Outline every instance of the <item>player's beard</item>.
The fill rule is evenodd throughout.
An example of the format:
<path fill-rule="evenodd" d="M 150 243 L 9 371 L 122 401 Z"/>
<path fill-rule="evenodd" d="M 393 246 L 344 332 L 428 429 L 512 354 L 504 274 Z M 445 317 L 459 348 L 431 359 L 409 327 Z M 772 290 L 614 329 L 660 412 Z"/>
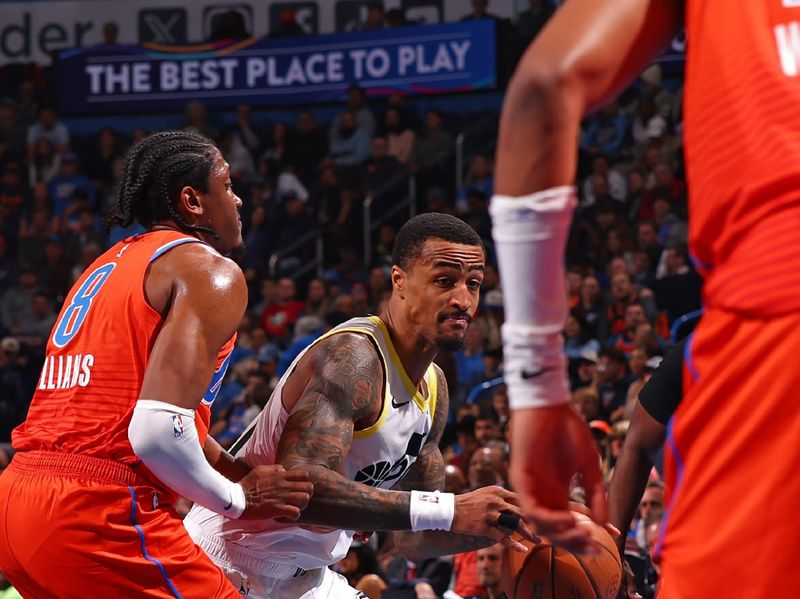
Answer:
<path fill-rule="evenodd" d="M 436 340 L 436 346 L 441 350 L 453 352 L 463 349 L 466 343 L 465 335 L 461 337 L 440 335 Z"/>

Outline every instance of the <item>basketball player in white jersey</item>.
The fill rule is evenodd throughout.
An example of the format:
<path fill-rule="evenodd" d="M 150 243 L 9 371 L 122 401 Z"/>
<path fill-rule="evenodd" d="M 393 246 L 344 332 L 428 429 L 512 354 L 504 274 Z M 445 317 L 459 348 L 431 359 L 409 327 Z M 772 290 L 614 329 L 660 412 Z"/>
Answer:
<path fill-rule="evenodd" d="M 438 444 L 448 415 L 448 394 L 443 374 L 432 362 L 440 349 L 459 349 L 478 304 L 485 257 L 479 236 L 464 223 L 451 216 L 432 213 L 412 218 L 397 234 L 392 267 L 393 294 L 380 317 L 354 318 L 327 333 L 298 356 L 278 384 L 263 412 L 231 450 L 250 466 L 281 463 L 285 468 L 305 467 L 314 485 L 313 497 L 297 522 L 231 520 L 196 505 L 184 523 L 195 541 L 248 597 L 276 599 L 364 597 L 328 567 L 346 555 L 355 531 L 391 530 L 406 558 L 418 562 L 428 557 L 467 551 L 498 543 L 524 551 L 509 535 L 516 529 L 530 539 L 526 525 L 519 521 L 520 511 L 515 493 L 493 486 L 457 496 L 443 492 L 445 466 Z"/>

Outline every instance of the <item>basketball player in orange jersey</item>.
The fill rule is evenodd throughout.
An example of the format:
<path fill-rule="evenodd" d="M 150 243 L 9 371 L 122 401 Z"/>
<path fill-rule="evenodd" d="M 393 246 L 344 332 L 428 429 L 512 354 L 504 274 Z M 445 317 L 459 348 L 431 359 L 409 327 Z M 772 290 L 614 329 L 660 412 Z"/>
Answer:
<path fill-rule="evenodd" d="M 579 470 L 588 484 L 595 517 L 604 520 L 606 509 L 589 435 L 569 408 L 559 335 L 566 315 L 563 287 L 563 248 L 575 201 L 574 182 L 578 131 L 582 115 L 612 98 L 662 49 L 685 21 L 688 42 L 684 130 L 690 200 L 690 244 L 694 261 L 705 277 L 705 314 L 688 345 L 684 369 L 685 395 L 667 430 L 667 481 L 670 492 L 660 545 L 663 577 L 661 597 L 800 597 L 800 571 L 794 562 L 800 531 L 796 508 L 800 480 L 795 471 L 800 459 L 800 409 L 794 399 L 800 386 L 800 370 L 794 366 L 800 353 L 800 241 L 800 112 L 800 2 L 793 0 L 567 0 L 525 55 L 509 86 L 501 119 L 496 176 L 496 194 L 491 208 L 506 299 L 505 352 L 513 414 L 513 483 L 526 496 L 526 509 L 540 532 L 580 547 L 584 542 L 566 512 L 568 481 Z"/>
<path fill-rule="evenodd" d="M 247 299 L 244 275 L 225 255 L 242 243 L 238 212 L 242 202 L 231 189 L 229 166 L 209 139 L 184 131 L 151 135 L 130 150 L 111 222 L 126 226 L 138 219 L 150 232 L 121 241 L 97 259 L 78 280 L 67 297 L 48 342 L 45 363 L 26 421 L 13 432 L 12 443 L 17 452 L 0 480 L 0 570 L 24 596 L 39 599 L 83 597 L 232 598 L 240 594 L 189 537 L 172 505 L 178 494 L 219 513 L 235 518 L 298 518 L 313 489 L 303 470 L 286 472 L 279 466 L 249 468 L 231 458 L 207 435 L 209 408 L 222 378 Z"/>

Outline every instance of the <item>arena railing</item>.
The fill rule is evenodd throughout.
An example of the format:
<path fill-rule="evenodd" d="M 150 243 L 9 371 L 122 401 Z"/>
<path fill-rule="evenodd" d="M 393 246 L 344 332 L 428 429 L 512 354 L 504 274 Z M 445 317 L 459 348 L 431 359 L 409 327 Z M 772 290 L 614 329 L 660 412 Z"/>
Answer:
<path fill-rule="evenodd" d="M 408 217 L 413 218 L 416 214 L 417 206 L 416 179 L 415 175 L 404 171 L 384 183 L 378 190 L 368 193 L 364 198 L 362 207 L 363 213 L 363 255 L 364 265 L 367 269 L 371 266 L 372 252 L 372 235 L 375 230 L 397 214 L 404 210 L 408 210 Z M 372 206 L 376 198 L 387 192 L 400 183 L 407 178 L 408 190 L 406 198 L 396 203 L 393 207 L 379 215 L 372 215 Z"/>
<path fill-rule="evenodd" d="M 321 276 L 324 264 L 324 238 L 321 231 L 313 229 L 279 250 L 271 254 L 268 260 L 268 272 L 271 277 L 277 277 L 281 261 L 285 262 L 289 259 L 297 257 L 295 252 L 314 243 L 314 259 L 306 261 L 298 259 L 300 264 L 289 272 L 279 274 L 295 279 L 300 278 L 315 269 L 317 276 Z"/>

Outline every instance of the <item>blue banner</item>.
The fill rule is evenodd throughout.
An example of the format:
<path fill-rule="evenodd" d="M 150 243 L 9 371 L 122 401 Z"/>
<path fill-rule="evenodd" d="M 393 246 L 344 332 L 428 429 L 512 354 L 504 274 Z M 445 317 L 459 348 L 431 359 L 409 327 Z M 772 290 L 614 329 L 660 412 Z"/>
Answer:
<path fill-rule="evenodd" d="M 494 88 L 496 81 L 494 21 L 486 20 L 459 23 L 402 28 L 379 31 L 276 39 L 265 38 L 198 46 L 162 47 L 123 46 L 82 48 L 61 52 L 58 62 L 60 111 L 70 115 L 156 111 L 161 112 L 180 109 L 190 100 L 200 100 L 212 107 L 231 107 L 242 103 L 287 105 L 317 103 L 342 99 L 349 84 L 358 83 L 372 96 L 384 96 L 392 93 L 417 94 L 447 93 Z"/>

